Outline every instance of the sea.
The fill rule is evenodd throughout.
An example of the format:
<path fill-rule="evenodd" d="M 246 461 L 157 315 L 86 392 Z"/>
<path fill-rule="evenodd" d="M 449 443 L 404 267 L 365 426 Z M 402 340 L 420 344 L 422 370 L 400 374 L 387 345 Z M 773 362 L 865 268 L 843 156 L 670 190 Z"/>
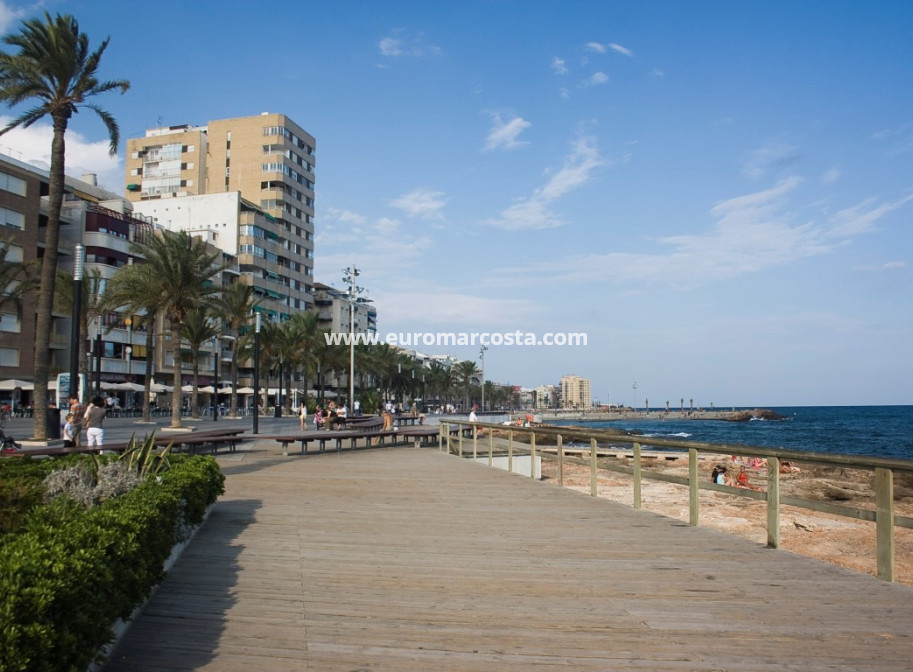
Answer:
<path fill-rule="evenodd" d="M 737 444 L 802 451 L 908 459 L 913 460 L 913 406 L 813 406 L 809 407 L 773 407 L 769 409 L 783 416 L 784 420 L 753 420 L 746 422 L 679 419 L 672 417 L 666 419 L 594 421 L 567 420 L 549 422 L 556 425 L 579 425 L 638 433 L 646 438 L 655 437 L 724 444 Z"/>

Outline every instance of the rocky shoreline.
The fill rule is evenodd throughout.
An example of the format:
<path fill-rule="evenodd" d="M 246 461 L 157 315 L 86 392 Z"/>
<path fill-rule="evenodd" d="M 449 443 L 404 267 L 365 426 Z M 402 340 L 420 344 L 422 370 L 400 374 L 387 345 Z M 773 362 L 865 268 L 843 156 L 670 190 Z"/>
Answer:
<path fill-rule="evenodd" d="M 547 423 L 556 420 L 566 421 L 571 420 L 587 422 L 623 420 L 663 420 L 667 419 L 684 420 L 711 420 L 737 422 L 747 422 L 753 420 L 786 420 L 784 416 L 770 409 L 758 408 L 750 410 L 744 409 L 727 411 L 714 409 L 710 410 L 703 409 L 687 410 L 639 410 L 622 408 L 610 410 L 565 411 L 561 410 L 540 412 L 536 414 L 540 422 Z"/>

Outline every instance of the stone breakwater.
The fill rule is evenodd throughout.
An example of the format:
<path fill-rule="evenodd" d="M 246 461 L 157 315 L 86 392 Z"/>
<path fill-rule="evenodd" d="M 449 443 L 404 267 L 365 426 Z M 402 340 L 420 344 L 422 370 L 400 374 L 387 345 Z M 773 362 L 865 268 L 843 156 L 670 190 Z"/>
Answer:
<path fill-rule="evenodd" d="M 786 418 L 770 409 L 757 408 L 752 410 L 710 410 L 702 409 L 668 410 L 660 409 L 647 411 L 627 409 L 572 411 L 554 411 L 540 412 L 536 414 L 540 422 L 546 423 L 557 420 L 600 421 L 626 420 L 661 420 L 665 419 L 712 420 L 738 422 L 747 422 L 753 419 L 760 420 L 782 420 Z"/>

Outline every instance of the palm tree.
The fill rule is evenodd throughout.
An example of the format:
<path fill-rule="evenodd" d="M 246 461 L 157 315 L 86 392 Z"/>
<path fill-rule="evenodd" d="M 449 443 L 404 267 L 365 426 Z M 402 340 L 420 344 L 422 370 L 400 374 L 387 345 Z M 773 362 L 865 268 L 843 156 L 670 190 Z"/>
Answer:
<path fill-rule="evenodd" d="M 65 160 L 65 136 L 70 118 L 82 107 L 93 110 L 103 121 L 109 136 L 109 153 L 115 156 L 119 142 L 119 128 L 113 117 L 97 105 L 85 101 L 90 98 L 112 90 L 128 91 L 129 84 L 126 80 L 98 81 L 97 72 L 101 58 L 108 44 L 108 38 L 104 40 L 98 49 L 90 52 L 88 36 L 80 32 L 76 19 L 71 16 L 58 14 L 53 20 L 46 11 L 43 19 L 24 20 L 20 33 L 3 36 L 3 43 L 18 48 L 18 53 L 0 52 L 0 101 L 11 108 L 27 102 L 36 103 L 0 130 L 1 135 L 16 127 L 26 128 L 50 115 L 53 123 L 53 135 L 49 176 L 49 206 L 36 311 L 34 437 L 40 440 L 46 440 L 47 398 L 54 289 L 57 270 L 60 216 L 64 190 Z"/>
<path fill-rule="evenodd" d="M 240 282 L 236 282 L 222 289 L 221 296 L 217 298 L 214 308 L 214 313 L 223 323 L 230 333 L 226 334 L 230 339 L 230 377 L 232 390 L 230 400 L 230 415 L 234 417 L 237 413 L 237 374 L 239 361 L 244 361 L 241 357 L 239 340 L 249 324 L 252 315 L 259 302 L 254 296 L 252 286 Z"/>
<path fill-rule="evenodd" d="M 290 352 L 286 361 L 290 372 L 301 372 L 304 394 L 307 395 L 309 375 L 316 370 L 317 352 L 325 343 L 319 324 L 319 317 L 317 312 L 296 312 L 283 326 L 289 333 Z"/>
<path fill-rule="evenodd" d="M 474 361 L 470 360 L 465 360 L 454 365 L 456 379 L 464 394 L 464 412 L 469 410 L 469 402 L 470 392 L 473 384 L 476 383 L 481 374 L 480 370 Z"/>
<path fill-rule="evenodd" d="M 159 288 L 159 309 L 169 326 L 173 351 L 174 380 L 172 393 L 171 426 L 176 429 L 181 426 L 181 400 L 182 366 L 180 353 L 181 327 L 192 311 L 199 308 L 220 289 L 210 279 L 226 267 L 217 263 L 221 256 L 221 251 L 208 252 L 204 240 L 192 236 L 185 231 L 174 233 L 166 230 L 142 243 L 134 243 L 135 251 L 144 259 L 143 263 L 122 267 L 118 273 L 128 269 L 140 269 L 134 273 L 144 276 L 143 283 L 157 281 Z"/>
<path fill-rule="evenodd" d="M 192 384 L 191 415 L 192 419 L 199 419 L 198 391 L 199 363 L 199 352 L 203 344 L 213 339 L 218 333 L 218 326 L 214 323 L 206 309 L 202 307 L 198 307 L 191 310 L 180 325 L 180 335 L 188 344 L 192 359 L 191 363 L 193 380 Z M 176 352 L 176 358 L 180 355 Z"/>

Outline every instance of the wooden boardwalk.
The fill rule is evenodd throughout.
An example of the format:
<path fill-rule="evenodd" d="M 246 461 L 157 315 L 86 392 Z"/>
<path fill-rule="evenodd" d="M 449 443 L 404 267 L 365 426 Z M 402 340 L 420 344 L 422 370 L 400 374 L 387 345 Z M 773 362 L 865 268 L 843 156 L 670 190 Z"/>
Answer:
<path fill-rule="evenodd" d="M 735 537 L 513 475 L 425 448 L 410 447 L 283 457 L 276 446 L 263 441 L 251 451 L 218 457 L 228 478 L 225 496 L 111 657 L 105 671 L 336 672 L 591 672 L 613 670 L 873 670 L 913 670 L 913 590 Z"/>

